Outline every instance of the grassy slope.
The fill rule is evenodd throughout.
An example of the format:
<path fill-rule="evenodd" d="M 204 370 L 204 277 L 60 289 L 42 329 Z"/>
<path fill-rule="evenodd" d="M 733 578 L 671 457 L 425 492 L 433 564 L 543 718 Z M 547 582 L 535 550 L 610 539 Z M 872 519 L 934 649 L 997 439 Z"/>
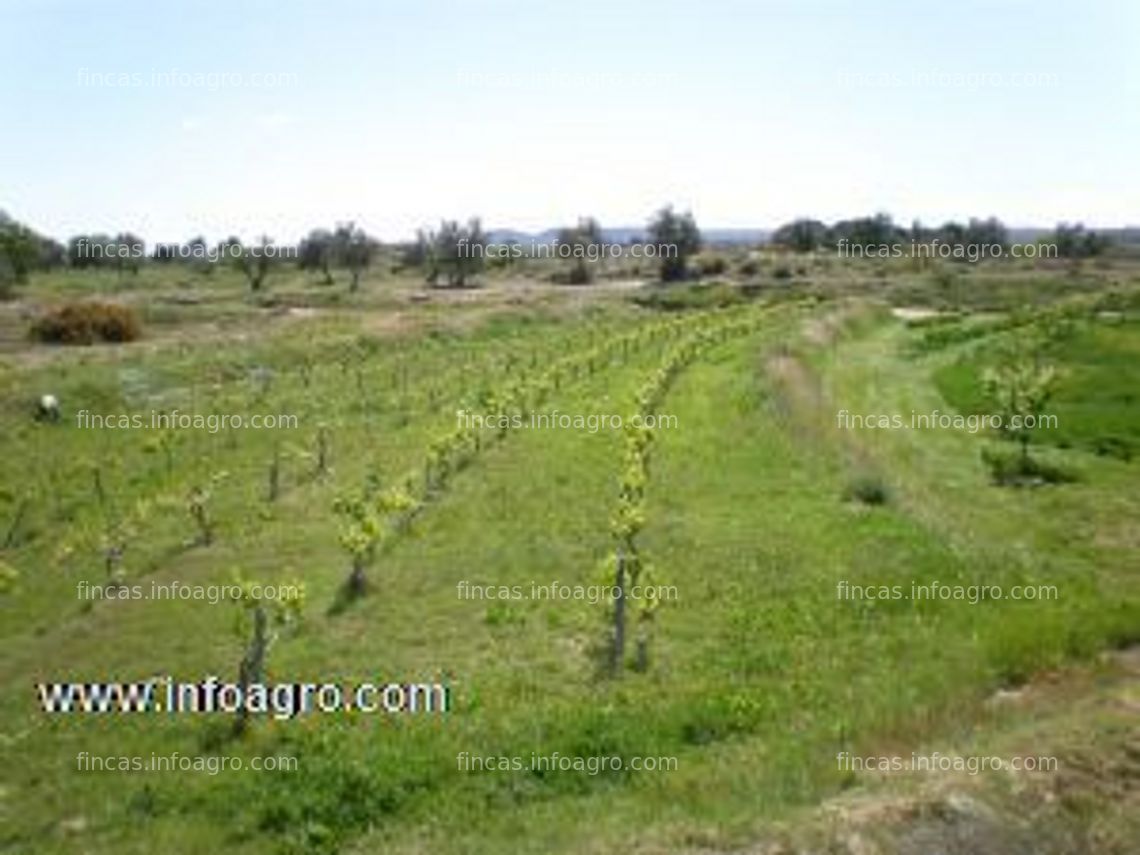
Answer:
<path fill-rule="evenodd" d="M 1103 655 L 1089 664 L 1045 673 L 1021 689 L 994 697 L 970 734 L 923 745 L 923 753 L 938 752 L 943 758 L 1016 757 L 1056 758 L 1056 770 L 1029 772 L 960 771 L 856 772 L 850 789 L 818 806 L 802 810 L 769 827 L 746 848 L 747 855 L 788 855 L 822 851 L 853 855 L 925 855 L 933 851 L 949 855 L 1070 855 L 1075 852 L 1131 855 L 1140 836 L 1140 750 L 1136 743 L 1135 717 L 1140 699 L 1140 649 Z"/>

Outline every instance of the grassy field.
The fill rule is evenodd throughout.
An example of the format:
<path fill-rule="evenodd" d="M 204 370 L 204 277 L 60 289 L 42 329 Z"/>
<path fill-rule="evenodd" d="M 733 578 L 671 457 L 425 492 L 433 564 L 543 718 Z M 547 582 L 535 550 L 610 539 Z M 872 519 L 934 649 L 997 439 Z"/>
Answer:
<path fill-rule="evenodd" d="M 135 278 L 53 274 L 0 309 L 0 559 L 20 575 L 0 601 L 0 846 L 11 852 L 474 852 L 1127 852 L 1136 839 L 1135 646 L 1140 639 L 1140 505 L 1134 457 L 1140 437 L 1136 271 L 1126 263 L 1077 270 L 994 266 L 946 271 L 762 256 L 754 274 L 664 292 L 622 269 L 593 287 L 556 287 L 526 271 L 501 271 L 470 293 L 427 291 L 409 275 L 384 270 L 354 295 L 292 273 L 255 301 L 234 280 L 147 268 Z M 81 598 L 78 585 L 226 584 L 234 573 L 269 583 L 304 582 L 303 618 L 269 650 L 270 682 L 443 682 L 451 707 L 436 714 L 316 712 L 285 721 L 265 715 L 236 737 L 225 714 L 45 714 L 37 682 L 236 679 L 244 645 L 233 602 Z M 627 463 L 623 430 L 565 427 L 474 429 L 448 446 L 460 410 L 503 404 L 509 412 L 631 415 L 647 384 L 688 345 L 651 409 L 676 420 L 653 433 L 638 547 L 672 595 L 647 617 L 631 612 L 629 658 L 619 677 L 605 672 L 609 601 L 463 598 L 460 586 L 597 585 Z M 1072 474 L 1068 484 L 995 487 L 981 452 L 1013 446 L 994 431 L 845 429 L 836 413 L 985 413 L 983 374 L 1003 343 L 1030 330 L 1045 337 L 1044 356 L 1062 372 L 1050 408 L 1060 428 L 1033 434 L 1033 455 Z M 55 349 L 26 341 L 26 320 L 43 306 L 93 292 L 139 306 L 147 335 L 135 344 Z M 1066 776 L 1037 775 L 1007 793 L 1010 776 L 883 776 L 838 768 L 836 754 L 905 755 L 936 749 L 949 753 L 1060 754 Z M 350 565 L 337 498 L 405 488 L 416 504 L 377 549 L 365 597 L 344 597 Z M 85 429 L 77 415 L 176 410 L 186 414 L 295 415 L 295 426 L 257 430 Z M 84 771 L 80 755 L 297 758 L 296 771 Z M 842 599 L 839 585 L 903 588 L 935 582 L 951 586 L 1051 586 L 1056 595 L 1040 599 Z M 465 769 L 462 756 L 528 758 L 555 754 L 569 758 L 622 757 L 621 770 Z M 34 421 L 33 404 L 45 392 L 60 398 L 61 422 Z M 188 501 L 208 487 L 209 544 Z M 854 797 L 891 814 L 871 835 Z M 943 814 L 967 799 L 970 837 Z M 644 635 L 649 663 L 634 668 L 634 638 Z M 891 305 L 944 313 L 908 321 Z M 633 758 L 657 758 L 665 769 L 630 770 Z M 108 578 L 108 545 L 122 549 Z"/>

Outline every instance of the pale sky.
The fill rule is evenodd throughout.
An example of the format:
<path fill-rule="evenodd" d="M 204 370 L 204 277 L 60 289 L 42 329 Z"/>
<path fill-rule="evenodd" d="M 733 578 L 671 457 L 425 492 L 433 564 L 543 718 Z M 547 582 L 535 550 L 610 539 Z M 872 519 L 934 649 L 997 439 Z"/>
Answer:
<path fill-rule="evenodd" d="M 59 239 L 78 232 L 131 230 L 151 241 L 267 235 L 292 241 L 311 228 L 353 218 L 381 239 L 398 240 L 443 218 L 482 217 L 485 226 L 538 230 L 592 214 L 604 225 L 640 225 L 663 203 L 692 209 L 702 227 L 772 227 L 801 215 L 830 220 L 885 210 L 903 223 L 994 215 L 1011 225 L 1052 225 L 1061 220 L 1108 226 L 1140 223 L 1140 2 L 1114 2 L 723 2 L 719 0 L 600 2 L 240 2 L 71 2 L 0 0 L 0 209 Z"/>

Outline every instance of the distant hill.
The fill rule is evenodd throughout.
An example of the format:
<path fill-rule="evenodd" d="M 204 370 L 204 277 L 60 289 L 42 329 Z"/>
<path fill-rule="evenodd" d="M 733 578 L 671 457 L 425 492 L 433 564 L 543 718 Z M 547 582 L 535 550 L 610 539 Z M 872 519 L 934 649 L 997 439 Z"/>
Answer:
<path fill-rule="evenodd" d="M 758 228 L 702 228 L 701 232 L 703 240 L 709 245 L 753 245 L 767 243 L 774 230 Z M 556 240 L 559 229 L 552 228 L 537 232 L 527 232 L 506 228 L 489 230 L 488 235 L 492 243 L 550 244 Z M 601 233 L 607 243 L 624 244 L 645 239 L 644 227 L 604 227 Z M 1030 243 L 1045 238 L 1054 231 L 1054 227 L 1030 226 L 1007 226 L 1010 240 L 1015 243 Z M 1119 228 L 1092 229 L 1107 235 L 1119 243 L 1140 244 L 1140 226 L 1127 226 Z"/>
<path fill-rule="evenodd" d="M 1129 225 L 1121 227 L 1107 228 L 1089 227 L 1089 230 L 1106 236 L 1116 243 L 1133 245 L 1140 244 L 1140 226 Z M 1056 227 L 1039 227 L 1029 226 L 1023 227 L 1011 226 L 1007 229 L 1012 242 L 1019 243 L 1025 243 L 1037 241 L 1045 238 L 1054 233 Z"/>
<path fill-rule="evenodd" d="M 743 228 L 710 228 L 701 230 L 702 237 L 708 244 L 753 244 L 766 242 L 771 230 Z M 556 240 L 559 229 L 553 228 L 537 232 L 527 232 L 505 228 L 489 230 L 488 235 L 491 243 L 502 243 L 541 244 L 552 243 Z M 621 244 L 644 240 L 646 230 L 642 227 L 602 227 L 602 238 L 606 243 Z"/>
<path fill-rule="evenodd" d="M 1127 226 L 1122 228 L 1102 229 L 1096 231 L 1102 232 L 1118 243 L 1134 245 L 1140 245 L 1140 226 Z"/>
<path fill-rule="evenodd" d="M 702 237 L 706 243 L 715 244 L 756 244 L 765 243 L 769 240 L 772 230 L 768 229 L 740 228 L 714 228 L 712 229 L 702 229 Z"/>
<path fill-rule="evenodd" d="M 1054 230 L 1050 228 L 1027 226 L 1023 227 L 1013 226 L 1008 226 L 1007 231 L 1009 236 L 1009 240 L 1015 243 L 1032 243 L 1045 237 Z"/>

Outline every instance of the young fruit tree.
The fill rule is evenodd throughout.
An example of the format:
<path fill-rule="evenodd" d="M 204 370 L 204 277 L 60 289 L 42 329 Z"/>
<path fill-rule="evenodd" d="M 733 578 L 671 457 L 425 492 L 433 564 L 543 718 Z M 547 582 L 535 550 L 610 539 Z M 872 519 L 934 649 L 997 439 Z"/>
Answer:
<path fill-rule="evenodd" d="M 1058 377 L 1056 370 L 1052 365 L 1043 364 L 1041 346 L 1020 340 L 1000 350 L 996 364 L 986 369 L 983 380 L 987 393 L 996 406 L 1001 419 L 1001 432 L 1008 438 L 1020 444 L 1022 465 L 1027 468 L 1029 461 L 1029 446 L 1033 429 L 1039 424 L 1055 391 Z"/>
<path fill-rule="evenodd" d="M 350 555 L 351 569 L 344 591 L 348 598 L 354 599 L 364 595 L 368 588 L 366 570 L 374 563 L 376 554 L 381 544 L 402 526 L 404 518 L 416 509 L 418 502 L 403 488 L 392 488 L 374 495 L 364 490 L 338 497 L 334 502 L 334 509 L 343 519 L 340 531 L 340 544 Z"/>
<path fill-rule="evenodd" d="M 234 727 L 236 733 L 243 733 L 248 724 L 251 692 L 258 688 L 264 693 L 265 664 L 269 650 L 284 631 L 293 629 L 300 622 L 305 596 L 304 584 L 291 580 L 280 585 L 278 597 L 263 597 L 264 586 L 244 578 L 239 571 L 234 573 L 234 584 L 241 593 L 233 601 L 238 609 L 233 631 L 243 644 L 243 653 L 239 665 L 239 683 L 244 703 L 238 707 Z"/>
<path fill-rule="evenodd" d="M 210 505 L 215 488 L 228 476 L 226 472 L 216 472 L 207 481 L 193 486 L 187 495 L 186 508 L 192 519 L 198 531 L 198 536 L 195 545 L 208 546 L 213 543 L 215 527 L 210 511 Z"/>

